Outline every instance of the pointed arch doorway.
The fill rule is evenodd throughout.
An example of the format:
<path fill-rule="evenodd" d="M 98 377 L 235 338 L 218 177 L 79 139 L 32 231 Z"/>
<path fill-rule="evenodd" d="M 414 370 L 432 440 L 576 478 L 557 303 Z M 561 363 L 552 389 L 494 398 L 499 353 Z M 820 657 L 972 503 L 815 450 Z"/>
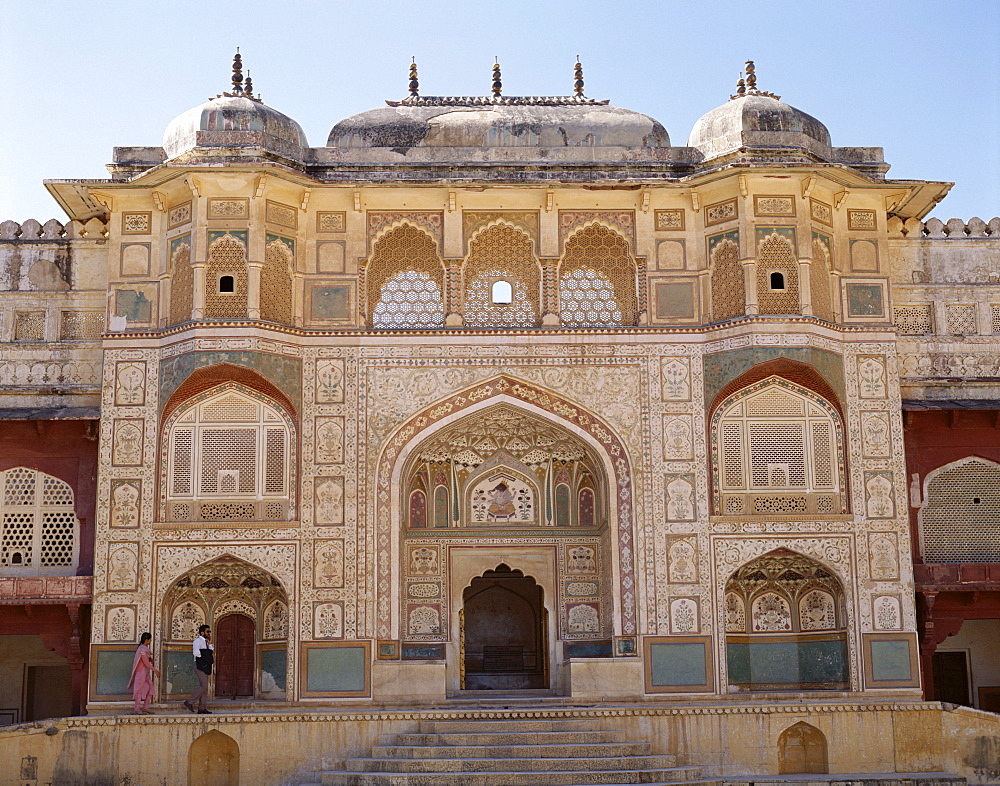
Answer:
<path fill-rule="evenodd" d="M 531 577 L 502 563 L 473 580 L 463 592 L 460 625 L 461 686 L 463 690 L 539 690 L 549 688 L 547 612 L 545 608 L 543 588 Z"/>

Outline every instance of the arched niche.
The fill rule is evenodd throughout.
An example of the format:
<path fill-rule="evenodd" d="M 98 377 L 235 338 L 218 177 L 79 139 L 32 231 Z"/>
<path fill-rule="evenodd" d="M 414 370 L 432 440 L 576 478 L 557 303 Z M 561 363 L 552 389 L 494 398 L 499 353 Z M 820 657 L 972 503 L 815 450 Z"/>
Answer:
<path fill-rule="evenodd" d="M 584 576 L 590 589 L 613 597 L 606 605 L 600 598 L 591 602 L 600 608 L 602 635 L 633 635 L 637 629 L 635 597 L 623 589 L 634 585 L 634 502 L 630 453 L 611 425 L 578 404 L 523 379 L 499 374 L 427 405 L 404 422 L 386 439 L 378 459 L 378 488 L 374 489 L 376 537 L 388 546 L 375 552 L 376 587 L 384 588 L 376 592 L 375 630 L 380 637 L 408 638 L 411 607 L 434 607 L 447 629 L 432 640 L 457 645 L 458 603 L 464 585 L 474 576 L 495 565 L 502 541 L 494 540 L 489 551 L 470 546 L 470 550 L 494 554 L 494 561 L 462 576 L 458 586 L 449 570 L 445 542 L 432 542 L 443 534 L 408 526 L 408 481 L 423 449 L 452 427 L 503 405 L 563 431 L 590 450 L 596 466 L 579 490 L 587 511 L 593 506 L 594 526 L 585 528 L 564 528 L 590 554 L 585 571 L 570 558 L 571 546 L 554 525 L 503 533 L 521 553 L 534 552 L 552 566 L 548 574 L 556 581 L 555 557 L 559 553 L 560 564 Z M 446 462 L 433 487 L 451 487 L 450 465 Z M 560 603 L 550 610 L 559 614 L 560 625 L 571 607 L 585 601 Z M 442 592 L 448 593 L 449 605 L 439 600 Z M 606 581 L 607 590 L 592 587 Z M 480 530 L 498 538 L 495 530 Z M 461 537 L 477 534 L 466 530 Z"/>
<path fill-rule="evenodd" d="M 240 752 L 238 744 L 232 737 L 214 729 L 195 739 L 191 744 L 188 755 L 188 786 L 239 786 Z"/>
<path fill-rule="evenodd" d="M 778 739 L 778 752 L 779 774 L 822 773 L 829 773 L 827 739 L 820 730 L 806 722 L 798 722 L 783 731 Z"/>
<path fill-rule="evenodd" d="M 733 573 L 725 587 L 724 605 L 729 685 L 748 691 L 795 690 L 848 690 L 850 682 L 846 608 L 843 585 L 831 571 L 817 561 L 782 547 L 745 564 Z"/>
<path fill-rule="evenodd" d="M 193 687 L 190 646 L 200 626 L 207 623 L 213 629 L 216 647 L 215 693 L 218 698 L 242 697 L 283 700 L 287 697 L 289 614 L 288 595 L 280 581 L 268 571 L 232 556 L 221 556 L 187 571 L 172 584 L 164 595 L 160 644 L 162 652 L 164 698 L 179 700 Z"/>
<path fill-rule="evenodd" d="M 504 526 L 511 528 L 553 527 L 599 529 L 608 521 L 608 488 L 602 463 L 590 445 L 558 424 L 530 414 L 519 408 L 502 404 L 474 413 L 424 439 L 412 452 L 402 474 L 400 508 L 404 513 L 405 527 L 409 532 L 451 528 L 477 529 Z"/>

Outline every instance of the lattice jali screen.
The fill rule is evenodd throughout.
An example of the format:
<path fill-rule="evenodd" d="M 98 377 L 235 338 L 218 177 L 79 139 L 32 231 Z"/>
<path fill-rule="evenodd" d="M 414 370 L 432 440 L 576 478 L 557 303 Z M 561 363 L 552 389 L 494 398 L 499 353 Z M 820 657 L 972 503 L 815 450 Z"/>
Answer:
<path fill-rule="evenodd" d="M 444 266 L 438 254 L 436 241 L 421 229 L 408 225 L 403 225 L 390 231 L 375 243 L 372 255 L 366 267 L 366 280 L 369 326 L 377 328 L 443 327 L 445 314 L 444 297 Z"/>
<path fill-rule="evenodd" d="M 992 330 L 993 334 L 1000 334 L 1000 306 L 996 305 L 991 305 L 991 316 Z"/>
<path fill-rule="evenodd" d="M 895 306 L 893 310 L 895 324 L 902 335 L 924 335 L 933 333 L 932 308 L 930 304 L 909 305 Z"/>
<path fill-rule="evenodd" d="M 932 474 L 926 482 L 926 501 L 919 514 L 923 558 L 926 563 L 977 563 L 1000 562 L 1000 466 L 978 459 L 970 459 Z"/>
<path fill-rule="evenodd" d="M 958 304 L 960 305 L 946 305 L 946 311 L 947 329 L 948 333 L 955 335 L 971 335 L 977 333 L 976 306 L 972 305 Z"/>
<path fill-rule="evenodd" d="M 834 317 L 831 282 L 832 271 L 830 247 L 822 240 L 814 237 L 813 244 L 813 260 L 809 268 L 810 291 L 813 315 L 819 318 L 832 321 Z"/>
<path fill-rule="evenodd" d="M 60 339 L 66 341 L 98 340 L 104 329 L 104 312 L 96 311 L 61 311 Z"/>
<path fill-rule="evenodd" d="M 16 312 L 14 323 L 14 341 L 37 341 L 39 342 L 44 340 L 45 323 L 46 316 L 44 311 L 32 311 L 28 312 Z"/>
<path fill-rule="evenodd" d="M 208 262 L 206 268 L 206 290 L 205 313 L 206 318 L 247 318 L 247 308 L 248 277 L 245 245 L 237 238 L 228 234 L 216 240 L 210 245 Z M 230 293 L 220 292 L 219 284 L 221 275 L 232 275 L 234 291 Z"/>
<path fill-rule="evenodd" d="M 571 326 L 636 325 L 638 314 L 636 288 L 637 270 L 634 258 L 630 255 L 627 241 L 620 234 L 600 225 L 593 225 L 580 231 L 566 242 L 565 252 L 559 271 L 559 297 L 561 324 Z"/>
<path fill-rule="evenodd" d="M 73 506 L 74 500 L 72 488 L 62 480 L 38 471 L 25 468 L 15 468 L 0 473 L 0 575 L 73 575 L 78 557 L 78 523 Z"/>
<path fill-rule="evenodd" d="M 713 417 L 713 458 L 717 467 L 716 507 L 724 515 L 776 513 L 840 513 L 844 466 L 839 418 L 831 408 L 811 399 L 790 383 L 771 383 L 763 382 L 750 391 L 738 394 L 720 407 Z"/>
<path fill-rule="evenodd" d="M 746 314 L 746 293 L 743 268 L 739 261 L 738 244 L 731 239 L 725 238 L 717 243 L 711 253 L 711 282 L 712 312 L 714 321 L 721 321 L 742 316 Z"/>
<path fill-rule="evenodd" d="M 776 233 L 772 233 L 758 243 L 757 256 L 757 282 L 759 313 L 764 314 L 800 314 L 798 276 L 798 266 L 793 247 L 788 239 Z M 783 289 L 772 289 L 772 273 L 780 273 L 783 278 Z"/>
<path fill-rule="evenodd" d="M 283 324 L 291 324 L 293 308 L 292 304 L 293 292 L 292 275 L 291 271 L 293 255 L 290 247 L 280 239 L 276 239 L 266 245 L 264 265 L 261 271 L 260 292 L 260 314 L 262 320 Z"/>
<path fill-rule="evenodd" d="M 500 224 L 484 230 L 471 241 L 469 254 L 464 267 L 465 292 L 464 313 L 464 325 L 477 327 L 533 327 L 539 320 L 541 271 L 533 253 L 531 241 L 524 233 L 506 224 Z M 512 302 L 506 305 L 493 303 L 491 296 L 492 283 L 500 279 L 509 281 L 514 289 Z"/>
<path fill-rule="evenodd" d="M 191 320 L 193 301 L 194 273 L 191 264 L 191 246 L 187 243 L 181 243 L 174 248 L 171 260 L 171 280 L 169 317 L 171 326 Z"/>
<path fill-rule="evenodd" d="M 168 486 L 166 514 L 171 520 L 188 520 L 191 515 L 206 520 L 223 520 L 229 512 L 233 519 L 283 520 L 290 512 L 290 470 L 293 465 L 291 433 L 291 422 L 266 400 L 233 389 L 211 394 L 178 413 L 169 423 L 167 436 Z"/>

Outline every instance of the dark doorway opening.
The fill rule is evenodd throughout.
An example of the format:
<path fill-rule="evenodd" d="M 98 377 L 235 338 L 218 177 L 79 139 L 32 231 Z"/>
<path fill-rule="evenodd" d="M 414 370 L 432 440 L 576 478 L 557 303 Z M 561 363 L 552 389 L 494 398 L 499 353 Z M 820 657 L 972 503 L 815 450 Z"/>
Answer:
<path fill-rule="evenodd" d="M 542 588 L 531 578 L 502 564 L 473 580 L 463 593 L 462 628 L 463 690 L 519 690 L 548 688 L 547 630 Z"/>
<path fill-rule="evenodd" d="M 961 651 L 935 652 L 932 656 L 934 695 L 935 700 L 972 707 L 969 691 L 969 683 L 968 660 L 965 652 Z"/>
<path fill-rule="evenodd" d="M 254 693 L 254 675 L 255 625 L 253 619 L 241 614 L 229 614 L 216 622 L 215 660 L 216 666 L 216 697 L 221 698 L 253 697 Z"/>

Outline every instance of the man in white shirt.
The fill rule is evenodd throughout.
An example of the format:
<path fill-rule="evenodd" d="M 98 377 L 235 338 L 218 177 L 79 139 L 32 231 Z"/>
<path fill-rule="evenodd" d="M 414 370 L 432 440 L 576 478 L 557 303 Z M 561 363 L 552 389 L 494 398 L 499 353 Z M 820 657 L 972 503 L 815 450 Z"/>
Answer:
<path fill-rule="evenodd" d="M 209 625 L 201 625 L 198 630 L 198 636 L 193 640 L 192 648 L 194 659 L 194 671 L 199 683 L 198 689 L 183 702 L 185 707 L 193 713 L 202 714 L 211 714 L 206 705 L 210 677 L 214 660 L 214 650 L 211 640 L 211 630 Z M 196 699 L 198 703 L 196 711 L 194 704 Z"/>

